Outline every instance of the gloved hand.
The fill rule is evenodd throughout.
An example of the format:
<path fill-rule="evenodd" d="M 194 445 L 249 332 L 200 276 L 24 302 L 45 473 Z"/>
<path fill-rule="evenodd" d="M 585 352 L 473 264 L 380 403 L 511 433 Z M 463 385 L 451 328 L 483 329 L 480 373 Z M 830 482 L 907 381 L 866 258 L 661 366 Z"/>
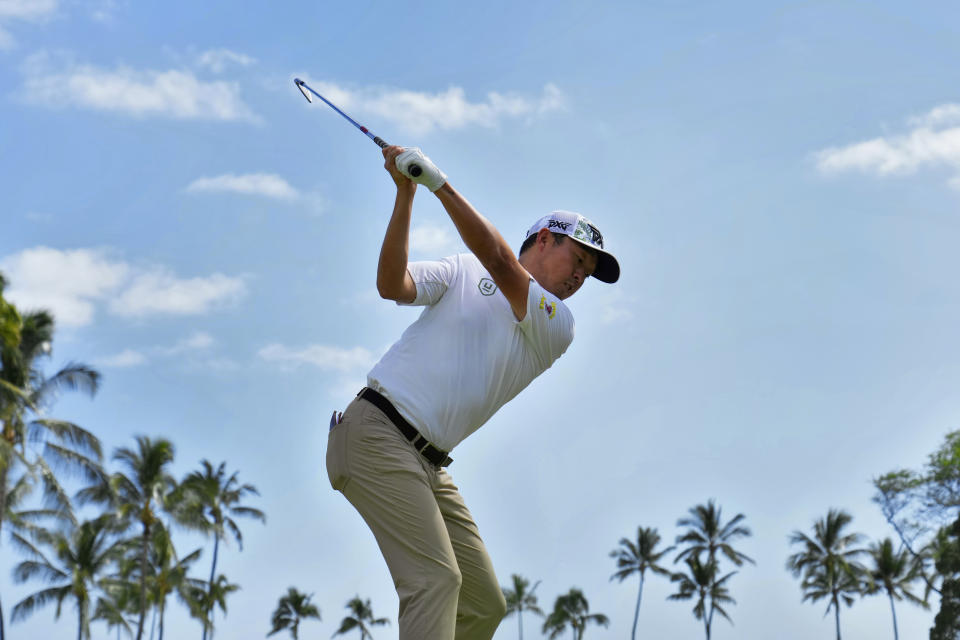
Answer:
<path fill-rule="evenodd" d="M 419 148 L 408 148 L 396 158 L 396 165 L 399 171 L 414 182 L 426 186 L 432 193 L 445 184 L 447 176 L 437 168 L 429 158 L 423 154 Z M 415 176 L 411 174 L 410 169 L 413 164 L 421 169 L 420 174 Z"/>

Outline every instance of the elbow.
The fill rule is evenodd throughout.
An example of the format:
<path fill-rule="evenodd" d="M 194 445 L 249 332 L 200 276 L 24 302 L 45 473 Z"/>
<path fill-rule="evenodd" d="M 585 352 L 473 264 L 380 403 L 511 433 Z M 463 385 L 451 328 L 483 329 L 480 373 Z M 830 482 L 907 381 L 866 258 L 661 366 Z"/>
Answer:
<path fill-rule="evenodd" d="M 395 294 L 394 289 L 389 286 L 388 284 L 383 282 L 378 279 L 377 284 L 377 290 L 379 295 L 382 299 L 389 300 L 395 300 Z"/>

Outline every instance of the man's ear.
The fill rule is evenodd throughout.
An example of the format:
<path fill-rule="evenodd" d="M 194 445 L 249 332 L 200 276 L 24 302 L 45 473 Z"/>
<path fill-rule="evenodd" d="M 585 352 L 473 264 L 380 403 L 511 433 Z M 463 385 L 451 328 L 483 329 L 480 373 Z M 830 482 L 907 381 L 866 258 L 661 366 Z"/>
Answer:
<path fill-rule="evenodd" d="M 552 241 L 553 235 L 547 228 L 543 228 L 538 231 L 537 236 L 535 243 L 538 249 L 542 251 L 546 247 L 547 243 Z"/>

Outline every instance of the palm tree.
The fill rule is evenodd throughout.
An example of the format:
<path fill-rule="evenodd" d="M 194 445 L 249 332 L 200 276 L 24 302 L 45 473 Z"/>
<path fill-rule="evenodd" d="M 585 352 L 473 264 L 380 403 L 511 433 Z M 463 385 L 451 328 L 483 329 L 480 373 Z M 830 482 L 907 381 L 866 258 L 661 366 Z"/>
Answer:
<path fill-rule="evenodd" d="M 68 499 L 51 467 L 58 463 L 71 470 L 78 470 L 89 477 L 97 472 L 102 455 L 99 440 L 89 432 L 72 423 L 45 417 L 43 412 L 61 389 L 83 390 L 94 396 L 99 384 L 100 374 L 87 365 L 72 363 L 47 378 L 41 368 L 41 361 L 50 355 L 54 328 L 53 317 L 46 310 L 21 314 L 1 296 L 6 282 L 0 275 L 0 530 L 9 513 L 6 504 L 9 498 L 10 472 L 18 464 L 28 472 L 41 475 L 46 502 L 57 508 L 68 509 Z M 0 608 L 0 640 L 4 638 L 3 616 Z M 32 458 L 28 456 L 27 443 L 33 443 Z"/>
<path fill-rule="evenodd" d="M 676 538 L 676 543 L 687 545 L 676 558 L 675 561 L 680 561 L 692 555 L 699 556 L 705 552 L 708 557 L 707 562 L 719 561 L 718 555 L 722 554 L 737 566 L 742 566 L 745 561 L 755 564 L 752 559 L 732 547 L 731 541 L 736 538 L 752 536 L 750 529 L 740 524 L 745 518 L 744 514 L 738 514 L 726 524 L 722 523 L 721 509 L 712 498 L 706 505 L 698 505 L 688 510 L 689 516 L 678 520 L 677 526 L 688 528 L 686 532 Z"/>
<path fill-rule="evenodd" d="M 19 583 L 38 577 L 55 584 L 29 596 L 16 605 L 12 612 L 12 622 L 31 615 L 36 608 L 55 601 L 57 605 L 56 615 L 58 619 L 64 600 L 69 598 L 75 600 L 78 613 L 78 639 L 90 638 L 89 613 L 92 589 L 96 586 L 100 576 L 118 557 L 122 551 L 123 541 L 110 541 L 112 531 L 106 518 L 100 518 L 93 521 L 87 521 L 67 532 L 38 529 L 32 534 L 38 545 L 15 533 L 13 538 L 21 549 L 29 554 L 30 558 L 18 564 L 14 571 L 14 578 Z M 53 552 L 53 559 L 47 558 L 39 546 L 49 547 Z"/>
<path fill-rule="evenodd" d="M 661 539 L 656 529 L 638 527 L 636 542 L 630 540 L 626 538 L 621 538 L 618 549 L 611 551 L 609 555 L 617 560 L 617 572 L 612 575 L 610 580 L 617 579 L 622 583 L 626 578 L 634 574 L 639 574 L 639 587 L 631 638 L 635 640 L 645 574 L 648 569 L 659 575 L 670 575 L 669 571 L 658 564 L 663 556 L 671 551 L 676 547 L 672 546 L 660 551 L 654 551 Z"/>
<path fill-rule="evenodd" d="M 127 473 L 119 472 L 107 476 L 103 473 L 95 484 L 78 492 L 77 497 L 81 503 L 95 502 L 104 503 L 113 508 L 116 518 L 129 526 L 139 522 L 141 529 L 139 545 L 140 564 L 139 573 L 139 614 L 136 640 L 142 640 L 147 608 L 147 583 L 149 554 L 153 529 L 159 521 L 160 512 L 171 508 L 167 500 L 176 487 L 176 483 L 167 470 L 174 457 L 173 444 L 164 439 L 153 440 L 144 436 L 137 436 L 137 449 L 121 448 L 115 451 L 112 458 L 124 467 Z"/>
<path fill-rule="evenodd" d="M 354 629 L 360 630 L 361 635 L 361 640 L 372 640 L 373 637 L 367 626 L 380 626 L 389 624 L 388 618 L 375 618 L 372 611 L 370 600 L 362 601 L 358 594 L 346 604 L 346 608 L 350 611 L 350 615 L 346 616 L 342 621 L 340 627 L 332 636 L 344 634 Z"/>
<path fill-rule="evenodd" d="M 751 537 L 752 531 L 741 523 L 746 519 L 743 513 L 738 514 L 724 525 L 722 518 L 722 510 L 711 498 L 706 505 L 698 505 L 688 510 L 689 516 L 678 520 L 677 525 L 688 529 L 676 538 L 676 543 L 687 545 L 675 558 L 675 562 L 696 558 L 700 569 L 713 579 L 718 580 L 721 559 L 726 558 L 739 567 L 746 562 L 756 564 L 750 557 L 734 548 L 731 543 L 738 538 Z M 714 612 L 722 611 L 721 603 L 713 601 L 713 594 L 722 594 L 728 598 L 728 602 L 735 602 L 729 596 L 726 586 L 716 589 L 708 586 L 707 592 L 710 597 L 710 604 L 706 614 L 705 624 L 709 636 Z M 733 576 L 735 572 L 724 575 L 724 581 Z M 729 617 L 724 613 L 724 617 L 731 621 Z"/>
<path fill-rule="evenodd" d="M 267 635 L 268 637 L 284 629 L 289 629 L 294 640 L 298 640 L 298 631 L 301 621 L 308 618 L 314 618 L 321 621 L 320 610 L 310 602 L 312 596 L 299 592 L 296 588 L 291 586 L 286 594 L 279 599 L 277 607 L 272 615 L 272 629 Z"/>
<path fill-rule="evenodd" d="M 737 572 L 732 572 L 718 579 L 718 563 L 708 561 L 704 563 L 695 555 L 689 555 L 685 560 L 689 574 L 677 573 L 671 575 L 671 581 L 678 583 L 678 592 L 667 597 L 671 600 L 688 600 L 696 596 L 697 601 L 693 609 L 694 618 L 703 621 L 706 639 L 709 640 L 711 636 L 713 612 L 717 612 L 733 624 L 732 620 L 724 608 L 724 604 L 736 604 L 725 584 Z"/>
<path fill-rule="evenodd" d="M 228 529 L 242 551 L 242 535 L 239 527 L 232 517 L 251 517 L 266 522 L 265 513 L 257 509 L 240 505 L 240 501 L 248 494 L 259 495 L 256 487 L 250 484 L 239 484 L 237 471 L 226 477 L 226 463 L 222 462 L 215 470 L 209 461 L 205 459 L 201 462 L 203 469 L 188 475 L 182 483 L 186 496 L 186 511 L 193 513 L 185 518 L 188 523 L 192 522 L 198 524 L 202 531 L 213 534 L 214 546 L 209 582 L 210 589 L 212 589 L 215 575 L 220 541 L 226 539 Z M 213 610 L 208 612 L 211 637 L 213 630 Z M 204 625 L 203 640 L 207 639 L 207 626 Z"/>
<path fill-rule="evenodd" d="M 116 627 L 118 640 L 122 631 L 126 633 L 127 637 L 132 637 L 133 632 L 131 614 L 135 614 L 137 593 L 135 587 L 125 580 L 112 579 L 108 577 L 101 580 L 100 585 L 101 594 L 97 599 L 91 621 L 105 621 L 108 631 Z"/>
<path fill-rule="evenodd" d="M 519 640 L 523 639 L 522 611 L 526 610 L 542 617 L 544 615 L 542 611 L 538 606 L 537 598 L 534 593 L 540 581 L 535 584 L 533 588 L 528 590 L 529 586 L 529 580 L 517 574 L 512 574 L 513 588 L 502 588 L 507 605 L 505 618 L 516 612 L 518 617 L 519 631 Z"/>
<path fill-rule="evenodd" d="M 199 619 L 205 625 L 210 625 L 208 614 L 213 612 L 215 608 L 219 608 L 226 616 L 227 611 L 226 596 L 240 589 L 239 585 L 229 582 L 225 574 L 219 574 L 210 587 L 204 580 L 195 588 L 191 588 L 191 600 L 196 603 L 196 609 L 191 609 L 191 615 Z"/>
<path fill-rule="evenodd" d="M 159 612 L 159 640 L 163 640 L 167 596 L 174 592 L 190 611 L 199 613 L 199 603 L 193 594 L 204 590 L 205 581 L 186 576 L 191 564 L 201 556 L 201 549 L 197 549 L 183 558 L 178 558 L 168 529 L 159 523 L 154 528 L 149 556 L 150 573 L 147 578 L 148 588 L 151 600 Z"/>
<path fill-rule="evenodd" d="M 607 627 L 610 620 L 603 614 L 590 614 L 588 602 L 581 590 L 572 588 L 568 593 L 560 596 L 556 599 L 553 611 L 545 620 L 542 631 L 552 640 L 558 637 L 569 626 L 573 634 L 574 640 L 582 640 L 588 623 L 592 623 Z"/>
<path fill-rule="evenodd" d="M 856 546 L 864 536 L 857 533 L 844 533 L 844 529 L 852 522 L 852 516 L 842 510 L 830 509 L 827 516 L 816 521 L 814 525 L 814 536 L 811 537 L 797 530 L 790 537 L 790 544 L 800 544 L 804 549 L 788 557 L 786 567 L 796 577 L 802 577 L 801 587 L 804 593 L 803 601 L 815 602 L 824 598 L 830 598 L 826 613 L 834 609 L 837 640 L 841 640 L 839 613 L 841 600 L 848 606 L 852 606 L 855 595 L 861 591 L 860 577 L 864 571 L 855 558 L 865 552 Z"/>
<path fill-rule="evenodd" d="M 889 598 L 893 623 L 895 640 L 899 638 L 894 600 L 905 600 L 929 608 L 927 602 L 910 592 L 910 586 L 922 576 L 922 564 L 904 547 L 898 552 L 894 551 L 892 539 L 888 537 L 881 542 L 870 546 L 869 553 L 874 565 L 866 572 L 867 582 L 865 593 L 870 594 L 885 592 Z"/>

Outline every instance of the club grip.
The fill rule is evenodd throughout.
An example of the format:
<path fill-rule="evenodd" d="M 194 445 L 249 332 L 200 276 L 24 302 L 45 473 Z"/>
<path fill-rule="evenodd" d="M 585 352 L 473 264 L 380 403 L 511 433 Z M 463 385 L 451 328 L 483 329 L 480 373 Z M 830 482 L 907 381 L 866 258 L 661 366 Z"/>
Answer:
<path fill-rule="evenodd" d="M 388 143 L 379 137 L 374 135 L 373 139 L 376 144 L 380 147 L 385 149 L 388 145 Z"/>

